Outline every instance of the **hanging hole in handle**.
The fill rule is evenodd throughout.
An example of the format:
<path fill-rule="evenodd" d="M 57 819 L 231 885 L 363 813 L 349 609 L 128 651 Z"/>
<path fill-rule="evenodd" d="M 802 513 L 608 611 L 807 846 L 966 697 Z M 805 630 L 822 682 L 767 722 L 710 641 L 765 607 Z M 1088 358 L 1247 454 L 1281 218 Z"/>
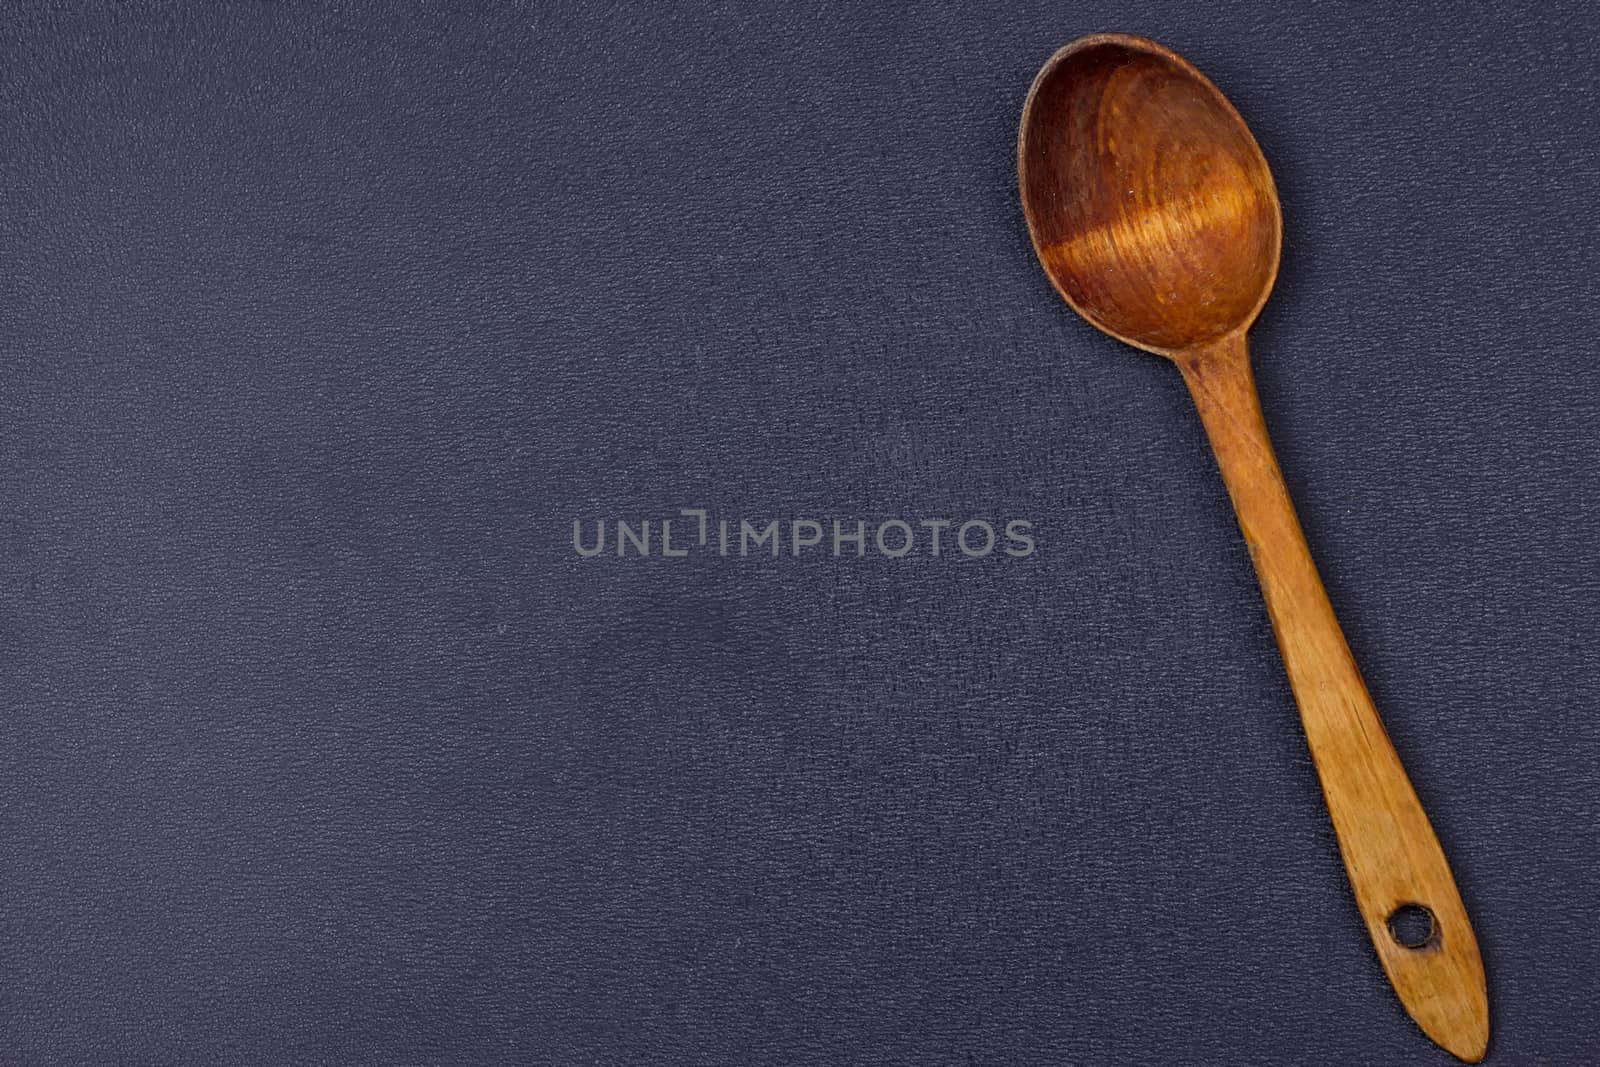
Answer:
<path fill-rule="evenodd" d="M 1439 931 L 1437 921 L 1431 910 L 1421 904 L 1407 903 L 1395 909 L 1387 918 L 1389 932 L 1396 943 L 1408 949 L 1418 950 L 1430 947 L 1439 941 Z"/>

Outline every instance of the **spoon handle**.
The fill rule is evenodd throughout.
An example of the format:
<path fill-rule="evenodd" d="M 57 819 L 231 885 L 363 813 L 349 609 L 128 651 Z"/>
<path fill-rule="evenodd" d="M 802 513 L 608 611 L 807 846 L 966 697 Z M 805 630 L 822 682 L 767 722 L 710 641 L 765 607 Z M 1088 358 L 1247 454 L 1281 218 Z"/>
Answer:
<path fill-rule="evenodd" d="M 1389 738 L 1339 626 L 1305 540 L 1271 446 L 1241 333 L 1206 349 L 1186 352 L 1177 359 L 1208 435 L 1254 563 L 1358 906 L 1385 972 L 1408 1013 L 1433 1041 L 1468 1063 L 1481 1061 L 1488 1042 L 1488 1011 L 1484 969 L 1474 933 L 1437 838 Z M 1431 913 L 1432 928 L 1422 945 L 1408 948 L 1391 928 L 1391 917 L 1410 904 Z"/>

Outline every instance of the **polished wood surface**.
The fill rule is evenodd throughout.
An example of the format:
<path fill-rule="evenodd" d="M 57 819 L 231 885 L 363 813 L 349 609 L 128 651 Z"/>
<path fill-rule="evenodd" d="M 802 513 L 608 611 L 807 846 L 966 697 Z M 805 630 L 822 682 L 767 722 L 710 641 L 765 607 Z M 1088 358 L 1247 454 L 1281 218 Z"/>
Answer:
<path fill-rule="evenodd" d="M 1070 305 L 1098 328 L 1130 344 L 1167 357 L 1179 366 L 1204 425 L 1257 571 L 1355 897 L 1384 970 L 1408 1012 L 1430 1038 L 1464 1061 L 1478 1062 L 1486 1052 L 1489 1028 L 1485 977 L 1478 945 L 1443 852 L 1366 689 L 1313 563 L 1273 452 L 1258 401 L 1244 338 L 1276 280 L 1281 240 L 1281 211 L 1269 168 L 1246 125 L 1221 93 L 1186 61 L 1154 42 L 1124 35 L 1097 35 L 1072 43 L 1052 57 L 1037 77 L 1024 110 L 1018 148 L 1022 202 L 1036 251 L 1052 282 Z M 1432 920 L 1415 939 L 1396 931 L 1390 923 L 1418 907 Z"/>

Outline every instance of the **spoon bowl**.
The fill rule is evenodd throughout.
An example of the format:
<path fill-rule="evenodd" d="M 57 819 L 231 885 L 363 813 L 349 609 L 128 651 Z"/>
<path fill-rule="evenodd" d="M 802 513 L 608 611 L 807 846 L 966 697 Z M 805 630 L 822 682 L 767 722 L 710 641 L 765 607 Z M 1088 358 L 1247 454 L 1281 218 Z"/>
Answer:
<path fill-rule="evenodd" d="M 1019 136 L 1019 175 L 1022 204 L 1036 252 L 1052 282 L 1069 304 L 1099 329 L 1140 348 L 1170 356 L 1246 330 L 1264 305 L 1277 274 L 1281 242 L 1281 212 L 1270 170 L 1248 127 L 1222 93 L 1187 61 L 1154 42 L 1126 35 L 1104 34 L 1081 39 L 1055 53 L 1036 77 L 1025 106 Z"/>

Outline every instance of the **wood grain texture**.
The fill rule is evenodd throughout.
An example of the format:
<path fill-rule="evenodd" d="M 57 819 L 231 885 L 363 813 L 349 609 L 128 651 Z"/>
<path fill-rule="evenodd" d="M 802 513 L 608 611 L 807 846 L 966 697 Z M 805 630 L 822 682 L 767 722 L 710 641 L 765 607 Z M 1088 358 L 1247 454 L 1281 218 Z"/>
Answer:
<path fill-rule="evenodd" d="M 1245 336 L 1276 280 L 1281 242 L 1281 213 L 1269 168 L 1245 124 L 1221 93 L 1192 66 L 1154 42 L 1120 35 L 1098 35 L 1077 41 L 1052 57 L 1033 84 L 1019 134 L 1019 184 L 1029 227 L 1040 261 L 1064 298 L 1091 323 L 1126 342 L 1172 359 L 1179 366 L 1202 419 L 1254 562 L 1355 896 L 1383 968 L 1408 1012 L 1430 1038 L 1466 1062 L 1478 1062 L 1486 1052 L 1489 1027 L 1485 976 L 1478 945 L 1441 847 L 1378 715 L 1319 578 L 1273 453 L 1251 373 Z M 1432 923 L 1422 937 L 1404 944 L 1390 926 L 1398 911 L 1424 908 Z"/>

